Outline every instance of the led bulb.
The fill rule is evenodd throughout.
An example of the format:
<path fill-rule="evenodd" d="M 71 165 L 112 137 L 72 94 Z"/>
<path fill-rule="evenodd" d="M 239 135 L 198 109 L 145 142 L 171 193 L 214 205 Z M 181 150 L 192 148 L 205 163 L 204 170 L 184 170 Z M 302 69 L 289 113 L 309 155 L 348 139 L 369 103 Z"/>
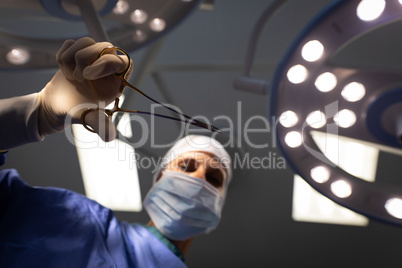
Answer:
<path fill-rule="evenodd" d="M 290 68 L 287 73 L 287 76 L 290 82 L 294 84 L 299 84 L 305 81 L 307 77 L 308 73 L 307 69 L 302 65 L 295 65 Z"/>
<path fill-rule="evenodd" d="M 160 32 L 164 30 L 166 27 L 166 21 L 160 18 L 157 18 L 153 19 L 150 23 L 150 25 L 149 25 L 152 30 L 156 32 Z"/>
<path fill-rule="evenodd" d="M 290 147 L 292 148 L 296 148 L 299 147 L 302 143 L 302 137 L 301 133 L 296 131 L 293 131 L 286 134 L 284 139 L 286 144 Z"/>
<path fill-rule="evenodd" d="M 326 117 L 324 113 L 318 110 L 313 112 L 312 112 L 307 116 L 306 121 L 309 126 L 316 129 L 323 127 L 326 123 Z"/>
<path fill-rule="evenodd" d="M 334 119 L 335 123 L 339 126 L 343 128 L 348 128 L 352 126 L 356 123 L 356 116 L 354 112 L 350 110 L 346 109 L 344 109 L 335 114 Z"/>
<path fill-rule="evenodd" d="M 290 111 L 283 112 L 280 117 L 279 120 L 279 121 L 283 126 L 288 128 L 296 125 L 298 121 L 298 117 L 296 113 L 292 111 L 288 110 Z"/>
<path fill-rule="evenodd" d="M 359 4 L 357 8 L 357 15 L 361 20 L 366 21 L 371 21 L 377 19 L 383 12 L 385 8 L 386 4 L 385 0 L 362 0 Z"/>
<path fill-rule="evenodd" d="M 124 14 L 128 11 L 129 7 L 129 3 L 125 0 L 119 0 L 116 4 L 116 5 L 113 9 L 113 13 L 116 14 L 120 15 Z"/>
<path fill-rule="evenodd" d="M 350 196 L 352 192 L 352 188 L 350 184 L 344 180 L 337 180 L 331 184 L 331 190 L 334 194 L 340 198 L 346 198 Z"/>
<path fill-rule="evenodd" d="M 330 172 L 329 172 L 328 168 L 321 166 L 317 166 L 311 170 L 310 174 L 313 180 L 317 182 L 318 183 L 323 183 L 327 182 L 330 176 Z"/>
<path fill-rule="evenodd" d="M 318 76 L 315 82 L 315 85 L 318 90 L 322 92 L 328 92 L 332 90 L 336 87 L 337 83 L 337 79 L 335 75 L 329 72 L 327 72 Z"/>
<path fill-rule="evenodd" d="M 365 95 L 366 91 L 364 85 L 360 83 L 356 82 L 352 82 L 345 86 L 342 91 L 341 94 L 344 98 L 346 100 L 350 102 L 355 102 L 361 100 Z"/>
<path fill-rule="evenodd" d="M 144 23 L 147 19 L 148 18 L 148 14 L 143 10 L 139 9 L 137 9 L 133 11 L 130 16 L 131 21 L 136 24 L 140 24 Z"/>
<path fill-rule="evenodd" d="M 391 198 L 386 202 L 385 207 L 388 213 L 394 217 L 400 219 L 402 219 L 402 199 L 398 198 Z"/>
<path fill-rule="evenodd" d="M 26 50 L 24 49 L 14 48 L 7 53 L 6 56 L 7 61 L 15 65 L 22 65 L 26 63 L 30 60 L 30 53 Z"/>
<path fill-rule="evenodd" d="M 320 42 L 316 40 L 313 40 L 308 42 L 303 46 L 301 53 L 302 53 L 302 57 L 307 61 L 312 62 L 316 61 L 322 57 L 324 51 L 324 47 L 321 42 Z"/>
<path fill-rule="evenodd" d="M 147 34 L 143 31 L 138 29 L 133 33 L 132 37 L 134 41 L 138 42 L 142 42 L 146 40 L 147 36 Z"/>

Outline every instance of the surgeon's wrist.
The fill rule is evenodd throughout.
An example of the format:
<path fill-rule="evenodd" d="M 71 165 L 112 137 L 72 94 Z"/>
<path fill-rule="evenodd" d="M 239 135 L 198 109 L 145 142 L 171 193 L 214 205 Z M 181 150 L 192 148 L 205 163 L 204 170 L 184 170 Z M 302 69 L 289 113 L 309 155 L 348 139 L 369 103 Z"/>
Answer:
<path fill-rule="evenodd" d="M 66 127 L 64 124 L 64 120 L 54 115 L 53 114 L 50 110 L 52 110 L 46 104 L 43 100 L 42 92 L 39 93 L 40 97 L 40 103 L 38 117 L 38 129 L 39 133 L 42 137 L 55 133 L 62 132 Z"/>

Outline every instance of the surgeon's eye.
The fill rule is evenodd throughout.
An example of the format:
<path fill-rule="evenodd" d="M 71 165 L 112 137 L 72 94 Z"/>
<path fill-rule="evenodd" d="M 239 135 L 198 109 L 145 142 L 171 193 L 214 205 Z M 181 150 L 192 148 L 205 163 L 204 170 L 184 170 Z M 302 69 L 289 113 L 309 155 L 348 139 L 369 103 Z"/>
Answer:
<path fill-rule="evenodd" d="M 207 172 L 206 177 L 207 182 L 209 183 L 216 188 L 221 188 L 223 185 L 224 176 L 221 171 L 217 169 L 218 170 L 212 170 Z"/>
<path fill-rule="evenodd" d="M 190 159 L 185 159 L 179 162 L 178 167 L 184 172 L 195 172 L 197 170 L 198 166 L 198 162 L 194 159 L 188 158 Z"/>

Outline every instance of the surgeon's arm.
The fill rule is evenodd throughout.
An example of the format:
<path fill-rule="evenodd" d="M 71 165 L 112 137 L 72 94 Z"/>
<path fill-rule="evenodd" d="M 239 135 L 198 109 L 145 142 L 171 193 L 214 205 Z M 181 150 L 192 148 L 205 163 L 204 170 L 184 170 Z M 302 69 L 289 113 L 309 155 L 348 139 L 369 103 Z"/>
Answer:
<path fill-rule="evenodd" d="M 107 42 L 97 43 L 89 38 L 82 38 L 76 41 L 68 39 L 60 49 L 56 56 L 59 69 L 50 82 L 38 93 L 7 99 L 0 100 L 0 150 L 8 149 L 28 143 L 43 140 L 45 136 L 62 131 L 74 123 L 80 123 L 81 112 L 90 107 L 105 107 L 120 95 L 119 88 L 122 81 L 113 74 L 122 71 L 126 68 L 128 63 L 126 57 L 113 54 L 106 54 L 99 58 L 100 52 L 105 48 L 112 45 Z M 88 125 L 92 127 L 104 141 L 114 140 L 116 134 L 115 129 L 110 119 L 103 114 L 103 113 L 89 113 L 86 120 Z M 100 126 L 104 126 L 101 130 Z"/>
<path fill-rule="evenodd" d="M 0 150 L 9 149 L 23 144 L 42 140 L 44 138 L 39 134 L 38 127 L 38 121 L 40 98 L 38 93 L 7 99 L 0 99 Z"/>

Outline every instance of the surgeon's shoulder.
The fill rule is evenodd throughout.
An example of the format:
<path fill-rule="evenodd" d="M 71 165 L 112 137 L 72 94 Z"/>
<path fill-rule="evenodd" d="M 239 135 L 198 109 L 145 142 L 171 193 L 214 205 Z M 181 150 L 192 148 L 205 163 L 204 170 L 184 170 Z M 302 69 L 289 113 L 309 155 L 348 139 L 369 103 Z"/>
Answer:
<path fill-rule="evenodd" d="M 6 188 L 8 191 L 12 190 L 16 190 L 19 188 L 24 188 L 29 186 L 21 179 L 20 175 L 17 170 L 13 169 L 0 169 L 0 187 L 3 192 Z M 0 166 L 4 165 L 7 159 L 8 155 L 8 151 L 4 150 L 0 150 Z"/>

